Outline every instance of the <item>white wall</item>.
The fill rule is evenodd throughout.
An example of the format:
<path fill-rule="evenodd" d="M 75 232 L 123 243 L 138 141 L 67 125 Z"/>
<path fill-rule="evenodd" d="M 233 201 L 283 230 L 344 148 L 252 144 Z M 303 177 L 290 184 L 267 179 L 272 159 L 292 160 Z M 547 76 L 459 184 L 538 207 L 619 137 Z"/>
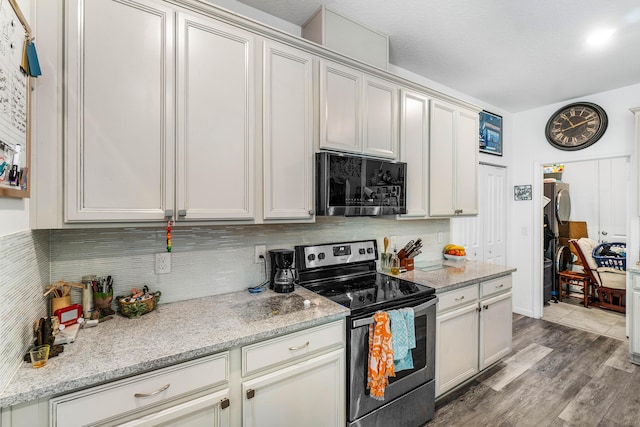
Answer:
<path fill-rule="evenodd" d="M 635 262 L 638 258 L 637 168 L 634 125 L 634 118 L 628 109 L 640 106 L 640 84 L 579 98 L 579 100 L 593 102 L 604 108 L 609 118 L 609 126 L 601 140 L 586 149 L 572 152 L 559 150 L 551 146 L 546 140 L 544 133 L 546 122 L 555 111 L 564 105 L 578 100 L 571 100 L 519 113 L 513 116 L 515 132 L 513 165 L 511 169 L 512 179 L 515 184 L 533 184 L 533 202 L 511 202 L 512 225 L 509 229 L 510 245 L 513 254 L 508 264 L 519 269 L 514 275 L 514 296 L 513 307 L 515 312 L 538 318 L 542 316 L 542 291 L 541 287 L 542 259 L 541 239 L 542 179 L 541 164 L 548 163 L 578 161 L 631 155 L 630 170 L 630 181 L 628 185 L 629 220 L 628 263 Z"/>

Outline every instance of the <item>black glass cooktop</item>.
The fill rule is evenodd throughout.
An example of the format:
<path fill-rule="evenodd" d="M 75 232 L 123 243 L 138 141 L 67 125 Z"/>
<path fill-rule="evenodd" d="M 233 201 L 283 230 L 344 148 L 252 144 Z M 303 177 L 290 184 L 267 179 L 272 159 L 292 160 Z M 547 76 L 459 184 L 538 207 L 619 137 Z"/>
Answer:
<path fill-rule="evenodd" d="M 353 314 L 359 312 L 373 312 L 378 310 L 387 309 L 406 302 L 431 295 L 435 293 L 435 289 L 387 275 L 374 272 L 353 278 L 343 279 L 332 279 L 304 286 L 316 293 L 332 300 L 350 309 Z"/>

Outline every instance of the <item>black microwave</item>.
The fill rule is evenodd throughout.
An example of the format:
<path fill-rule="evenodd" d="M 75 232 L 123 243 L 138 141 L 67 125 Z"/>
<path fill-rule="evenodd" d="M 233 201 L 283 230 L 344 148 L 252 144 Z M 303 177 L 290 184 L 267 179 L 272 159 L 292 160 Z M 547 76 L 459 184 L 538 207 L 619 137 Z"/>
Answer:
<path fill-rule="evenodd" d="M 316 169 L 317 173 L 316 186 L 316 214 L 322 216 L 373 216 L 402 214 L 406 213 L 406 185 L 407 167 L 406 163 L 382 159 L 329 152 L 321 152 L 316 154 Z"/>

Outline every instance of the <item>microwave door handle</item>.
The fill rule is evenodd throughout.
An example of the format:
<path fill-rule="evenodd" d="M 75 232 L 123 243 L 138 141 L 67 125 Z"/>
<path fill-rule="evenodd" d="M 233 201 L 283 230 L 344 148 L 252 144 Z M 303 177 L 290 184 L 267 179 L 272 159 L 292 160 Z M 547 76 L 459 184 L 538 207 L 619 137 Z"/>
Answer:
<path fill-rule="evenodd" d="M 434 298 L 426 302 L 417 306 L 413 307 L 415 314 L 425 310 L 430 307 L 437 304 L 439 298 Z M 374 323 L 373 316 L 370 317 L 359 319 L 354 320 L 352 324 L 352 328 L 357 328 L 370 325 Z M 419 315 L 421 314 L 416 314 Z"/>

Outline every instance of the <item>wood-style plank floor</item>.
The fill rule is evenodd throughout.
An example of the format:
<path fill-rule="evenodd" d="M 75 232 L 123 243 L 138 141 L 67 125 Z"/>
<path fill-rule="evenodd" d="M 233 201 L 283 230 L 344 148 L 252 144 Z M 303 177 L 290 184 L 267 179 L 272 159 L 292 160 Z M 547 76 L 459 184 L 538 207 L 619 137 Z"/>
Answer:
<path fill-rule="evenodd" d="M 424 426 L 431 427 L 474 426 L 533 427 L 599 426 L 603 427 L 640 426 L 640 367 L 629 362 L 628 343 L 621 340 L 538 319 L 514 315 L 513 322 L 513 352 L 469 384 L 438 402 L 434 419 Z"/>

